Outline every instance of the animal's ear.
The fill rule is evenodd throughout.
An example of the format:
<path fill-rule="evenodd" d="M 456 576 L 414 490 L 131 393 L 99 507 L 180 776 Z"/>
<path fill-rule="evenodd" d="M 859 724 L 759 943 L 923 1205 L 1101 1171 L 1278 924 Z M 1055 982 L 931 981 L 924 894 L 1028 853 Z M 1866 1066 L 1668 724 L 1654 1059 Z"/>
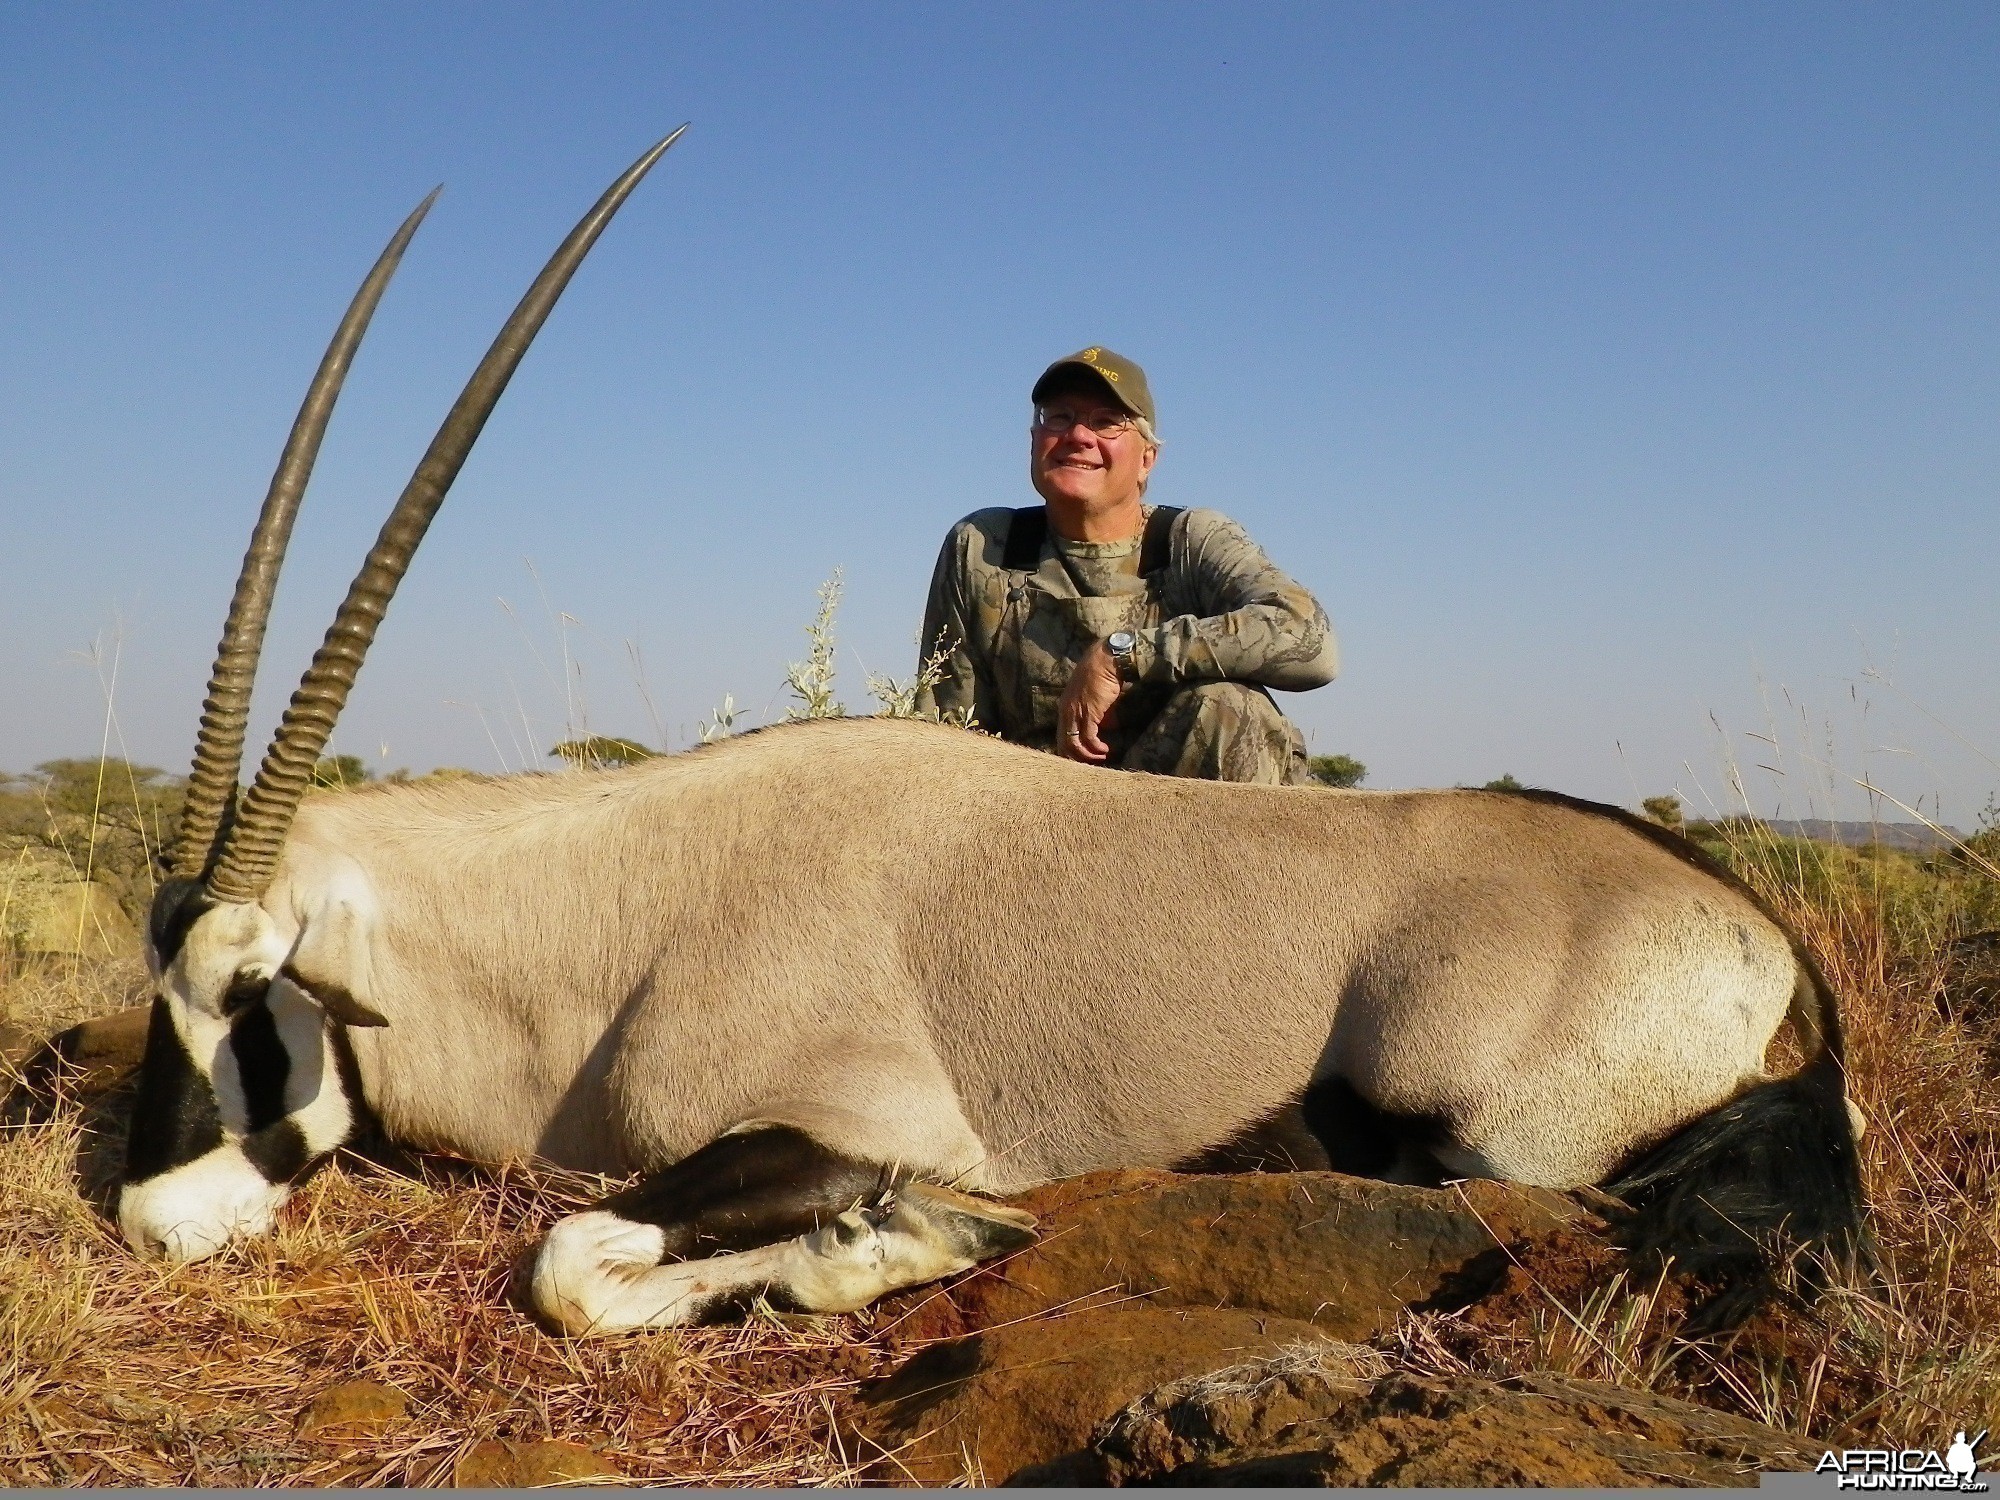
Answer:
<path fill-rule="evenodd" d="M 390 1022 L 373 1001 L 372 968 L 364 918 L 348 903 L 335 900 L 311 917 L 280 974 L 303 990 L 340 1024 L 352 1027 L 387 1027 Z"/>
<path fill-rule="evenodd" d="M 352 994 L 332 984 L 305 986 L 326 1012 L 343 1025 L 353 1027 L 387 1027 L 390 1023 L 381 1012 Z"/>

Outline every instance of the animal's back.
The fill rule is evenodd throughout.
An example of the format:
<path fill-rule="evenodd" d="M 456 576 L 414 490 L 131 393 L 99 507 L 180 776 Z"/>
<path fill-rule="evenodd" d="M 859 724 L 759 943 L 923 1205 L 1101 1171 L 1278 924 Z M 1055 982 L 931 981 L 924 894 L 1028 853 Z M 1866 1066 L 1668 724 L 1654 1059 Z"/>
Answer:
<path fill-rule="evenodd" d="M 621 1027 L 618 1063 L 590 1081 L 641 1155 L 723 1127 L 775 1090 L 839 1092 L 843 1054 L 945 1092 L 981 1144 L 996 1188 L 1106 1165 L 1162 1164 L 1193 1155 L 1338 1071 L 1383 1109 L 1432 1118 L 1468 1147 L 1462 1167 L 1543 1181 L 1596 1178 L 1638 1137 L 1659 1136 L 1726 1095 L 1755 1064 L 1783 1012 L 1793 973 L 1783 937 L 1744 898 L 1633 831 L 1589 812 L 1478 793 L 1375 793 L 1237 786 L 1104 772 L 935 725 L 854 719 L 786 727 L 624 771 L 473 788 L 400 812 L 389 797 L 354 799 L 345 833 L 481 848 L 480 879 L 429 880 L 428 909 L 509 939 L 485 964 L 531 1018 L 544 1009 L 559 1057 L 586 1071 L 591 1039 Z M 853 1087 L 839 1107 L 924 1110 Z M 1545 1121 L 1593 1117 L 1552 1140 Z"/>

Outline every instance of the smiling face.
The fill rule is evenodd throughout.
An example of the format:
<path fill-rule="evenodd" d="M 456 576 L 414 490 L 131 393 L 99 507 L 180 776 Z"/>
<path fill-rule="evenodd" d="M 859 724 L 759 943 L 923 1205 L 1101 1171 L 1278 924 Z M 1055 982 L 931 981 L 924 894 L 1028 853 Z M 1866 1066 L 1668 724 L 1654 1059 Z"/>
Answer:
<path fill-rule="evenodd" d="M 1031 435 L 1030 473 L 1032 485 L 1048 506 L 1051 523 L 1060 536 L 1079 541 L 1117 541 L 1136 535 L 1143 525 L 1142 494 L 1158 450 L 1132 424 L 1110 432 L 1095 430 L 1123 418 L 1128 425 L 1132 414 L 1114 400 L 1102 382 L 1084 374 L 1045 391 Z"/>

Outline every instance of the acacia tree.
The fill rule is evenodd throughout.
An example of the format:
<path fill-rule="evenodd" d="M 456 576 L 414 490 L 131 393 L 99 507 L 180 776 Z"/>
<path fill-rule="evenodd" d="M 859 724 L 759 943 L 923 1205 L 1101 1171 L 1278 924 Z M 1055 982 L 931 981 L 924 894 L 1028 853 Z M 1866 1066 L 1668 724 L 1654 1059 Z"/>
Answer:
<path fill-rule="evenodd" d="M 1356 758 L 1343 754 L 1334 754 L 1309 757 L 1308 766 L 1314 779 L 1325 785 L 1340 788 L 1354 788 L 1366 778 L 1366 766 Z"/>
<path fill-rule="evenodd" d="M 1685 824 L 1684 812 L 1678 795 L 1667 794 L 1644 799 L 1641 805 L 1644 815 L 1650 820 L 1675 831 L 1681 831 Z"/>
<path fill-rule="evenodd" d="M 108 758 L 62 758 L 41 763 L 25 777 L 6 777 L 0 792 L 0 854 L 36 854 L 74 879 L 88 879 L 106 887 L 132 920 L 142 922 L 159 874 L 156 864 L 177 822 L 184 789 L 183 780 L 157 768 Z"/>
<path fill-rule="evenodd" d="M 361 785 L 375 779 L 360 756 L 345 754 L 320 758 L 316 763 L 311 783 L 318 787 L 339 790 Z"/>

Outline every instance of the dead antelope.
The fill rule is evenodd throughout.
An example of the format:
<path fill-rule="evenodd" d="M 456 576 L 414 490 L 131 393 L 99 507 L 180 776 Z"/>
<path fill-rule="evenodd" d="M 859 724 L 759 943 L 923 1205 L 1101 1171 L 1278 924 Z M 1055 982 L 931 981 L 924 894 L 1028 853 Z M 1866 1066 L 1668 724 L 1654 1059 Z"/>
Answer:
<path fill-rule="evenodd" d="M 562 1220 L 535 1255 L 531 1295 L 552 1323 L 578 1334 L 713 1319 L 752 1302 L 834 1312 L 1024 1243 L 1032 1221 L 983 1197 L 1096 1168 L 1194 1163 L 1285 1118 L 1303 1118 L 1336 1168 L 1409 1177 L 1478 1174 L 1561 1188 L 1607 1183 L 1634 1206 L 1633 1240 L 1707 1264 L 1754 1268 L 1776 1234 L 1829 1260 L 1860 1252 L 1861 1201 L 1834 998 L 1807 956 L 1754 897 L 1677 838 L 1611 810 L 1550 795 L 1263 788 L 1110 773 L 932 724 L 858 719 L 774 729 L 622 771 L 408 786 L 302 799 L 394 587 L 514 368 L 578 262 L 672 137 L 634 163 L 572 232 L 502 330 L 401 496 L 240 803 L 236 799 L 250 686 L 284 544 L 344 370 L 423 207 L 396 234 L 345 318 L 294 427 L 244 563 L 210 685 L 172 879 L 155 903 L 149 938 L 157 992 L 118 1215 L 138 1251 L 184 1262 L 268 1228 L 295 1179 L 372 1115 L 394 1139 L 489 1161 L 534 1157 L 638 1180 L 595 1210 Z M 1763 1052 L 1789 1011 L 1812 1043 L 1801 1073 L 1767 1079 Z"/>

